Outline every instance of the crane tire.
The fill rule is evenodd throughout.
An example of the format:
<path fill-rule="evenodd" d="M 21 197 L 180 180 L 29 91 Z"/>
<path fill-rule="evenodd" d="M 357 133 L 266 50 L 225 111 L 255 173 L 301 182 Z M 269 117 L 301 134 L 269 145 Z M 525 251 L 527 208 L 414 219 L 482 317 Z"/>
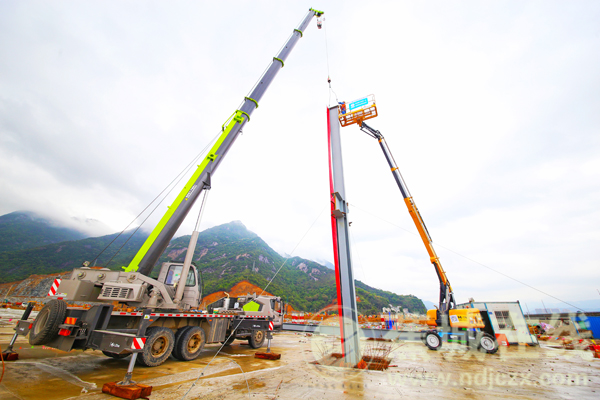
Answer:
<path fill-rule="evenodd" d="M 172 356 L 177 359 L 180 359 L 180 356 L 178 343 L 180 342 L 182 334 L 192 326 L 185 326 L 183 327 L 178 329 L 175 334 L 175 338 L 174 347 L 172 352 Z"/>
<path fill-rule="evenodd" d="M 253 330 L 251 333 L 250 337 L 248 339 L 248 343 L 252 349 L 257 349 L 263 346 L 265 339 L 266 335 L 266 331 L 258 330 Z"/>
<path fill-rule="evenodd" d="M 230 333 L 232 332 L 228 332 L 227 334 L 226 332 L 226 340 L 221 342 L 224 346 L 228 346 L 232 344 L 235 341 L 236 337 L 235 333 L 233 334 Z"/>
<path fill-rule="evenodd" d="M 436 351 L 440 349 L 442 345 L 442 340 L 438 333 L 434 332 L 428 332 L 425 336 L 425 343 L 427 347 L 431 350 L 432 350 Z"/>
<path fill-rule="evenodd" d="M 147 339 L 142 352 L 139 353 L 136 359 L 136 363 L 143 366 L 154 367 L 162 364 L 171 354 L 174 347 L 175 337 L 173 332 L 171 329 L 163 327 L 151 327 L 146 330 Z"/>
<path fill-rule="evenodd" d="M 173 351 L 174 357 L 182 361 L 190 361 L 198 358 L 202 351 L 206 342 L 204 330 L 197 326 L 192 326 L 183 331 L 175 345 L 177 351 Z"/>
<path fill-rule="evenodd" d="M 48 302 L 37 315 L 29 334 L 29 343 L 32 345 L 43 345 L 49 343 L 57 337 L 59 331 L 58 326 L 64 322 L 66 313 L 67 306 L 65 300 L 53 299 Z"/>
<path fill-rule="evenodd" d="M 498 342 L 495 337 L 487 333 L 483 333 L 477 337 L 477 349 L 481 352 L 487 353 L 489 354 L 493 354 L 497 352 L 499 348 Z"/>

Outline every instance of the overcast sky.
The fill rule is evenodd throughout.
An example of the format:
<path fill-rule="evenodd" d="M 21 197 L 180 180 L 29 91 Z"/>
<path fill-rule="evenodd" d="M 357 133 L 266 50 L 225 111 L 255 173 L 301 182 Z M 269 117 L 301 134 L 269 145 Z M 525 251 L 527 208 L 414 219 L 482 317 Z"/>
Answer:
<path fill-rule="evenodd" d="M 114 1 L 92 2 L 70 1 L 0 1 L 0 214 L 29 209 L 69 224 L 93 218 L 108 226 L 92 233 L 105 234 L 123 229 L 212 139 L 235 110 L 311 6 L 325 11 L 324 29 L 309 26 L 215 176 L 201 229 L 239 219 L 279 252 L 333 262 L 329 213 L 326 108 L 337 99 L 348 101 L 374 93 L 380 115 L 368 123 L 383 133 L 431 234 L 458 301 L 520 301 L 530 308 L 557 300 L 485 268 L 490 267 L 567 302 L 600 299 L 600 72 L 600 4 L 596 1 L 369 1 L 266 1 L 190 2 Z M 436 276 L 376 141 L 354 126 L 342 128 L 345 171 L 356 277 L 372 286 L 437 302 L 439 288 Z M 174 193 L 147 223 L 150 230 L 173 199 Z M 195 209 L 178 234 L 190 234 L 197 214 Z M 335 93 L 328 91 L 328 73 Z"/>

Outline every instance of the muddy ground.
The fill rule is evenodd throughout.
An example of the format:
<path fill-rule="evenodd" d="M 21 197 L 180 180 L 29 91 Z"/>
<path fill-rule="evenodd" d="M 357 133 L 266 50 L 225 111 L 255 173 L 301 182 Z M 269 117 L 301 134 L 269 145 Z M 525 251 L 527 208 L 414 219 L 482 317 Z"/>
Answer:
<path fill-rule="evenodd" d="M 383 372 L 329 367 L 313 363 L 322 359 L 325 354 L 336 350 L 338 340 L 333 337 L 287 333 L 280 333 L 274 338 L 272 351 L 282 354 L 281 360 L 270 361 L 253 358 L 255 351 L 240 340 L 225 348 L 215 357 L 220 346 L 206 345 L 203 357 L 191 362 L 180 362 L 170 359 L 160 367 L 150 368 L 136 366 L 133 380 L 153 386 L 152 399 L 324 399 L 373 398 L 377 399 L 406 398 L 427 399 L 431 398 L 452 399 L 456 398 L 491 399 L 507 398 L 528 399 L 594 399 L 600 397 L 600 359 L 594 359 L 590 351 L 556 349 L 543 344 L 539 347 L 514 346 L 501 348 L 496 355 L 483 354 L 460 345 L 444 345 L 439 352 L 428 351 L 421 342 L 389 343 L 392 359 L 390 368 Z M 0 399 L 38 399 L 49 400 L 75 398 L 89 400 L 114 398 L 101 393 L 103 383 L 122 380 L 130 359 L 115 360 L 95 351 L 75 351 L 66 353 L 40 346 L 32 347 L 20 336 L 14 348 L 21 354 L 18 361 L 4 363 L 4 376 L 0 385 Z M 22 311 L 0 310 L 0 346 L 5 349 L 12 335 L 12 327 Z M 380 344 L 362 340 L 364 351 L 371 351 Z"/>

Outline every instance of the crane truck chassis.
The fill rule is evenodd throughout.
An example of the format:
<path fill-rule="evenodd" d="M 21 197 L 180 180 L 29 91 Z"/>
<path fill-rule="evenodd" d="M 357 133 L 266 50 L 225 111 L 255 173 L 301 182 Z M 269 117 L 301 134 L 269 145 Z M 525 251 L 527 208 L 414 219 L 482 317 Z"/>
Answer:
<path fill-rule="evenodd" d="M 130 384 L 134 362 L 148 366 L 158 366 L 171 355 L 182 361 L 193 360 L 200 355 L 205 343 L 231 343 L 235 338 L 248 340 L 251 347 L 260 348 L 266 338 L 271 339 L 271 331 L 282 326 L 285 306 L 279 297 L 256 295 L 223 298 L 207 306 L 205 310 L 198 310 L 202 296 L 198 271 L 191 262 L 198 233 L 199 218 L 183 263 L 163 263 L 157 280 L 149 277 L 155 265 L 200 195 L 210 189 L 212 176 L 259 104 L 261 99 L 313 17 L 320 18 L 324 12 L 311 8 L 258 81 L 242 104 L 223 125 L 221 134 L 167 211 L 124 271 L 113 271 L 106 268 L 89 267 L 85 262 L 83 268 L 74 269 L 69 279 L 56 280 L 49 294 L 52 298 L 38 314 L 34 322 L 30 323 L 27 318 L 31 310 L 31 305 L 16 326 L 16 335 L 28 335 L 32 345 L 44 345 L 66 351 L 74 349 L 88 349 L 101 350 L 105 355 L 115 358 L 122 358 L 132 354 L 127 374 L 119 385 Z M 87 310 L 67 306 L 66 300 L 99 303 Z M 114 311 L 114 301 L 133 308 L 132 312 Z"/>
<path fill-rule="evenodd" d="M 201 296 L 201 284 L 197 269 L 192 265 L 185 283 L 184 295 L 181 308 L 188 311 L 161 309 L 161 299 L 157 305 L 156 291 L 163 291 L 167 299 L 171 298 L 180 280 L 177 274 L 184 266 L 180 263 L 164 263 L 157 280 L 135 273 L 112 271 L 106 268 L 93 269 L 85 267 L 74 270 L 70 278 L 59 281 L 58 290 L 40 312 L 32 324 L 25 319 L 18 322 L 16 330 L 19 335 L 29 334 L 29 342 L 33 345 L 44 345 L 64 351 L 93 349 L 102 351 L 105 355 L 115 358 L 123 358 L 135 352 L 139 352 L 136 363 L 147 366 L 161 365 L 171 354 L 178 360 L 189 361 L 198 357 L 206 343 L 230 343 L 237 339 L 247 340 L 252 349 L 263 346 L 267 331 L 278 330 L 282 327 L 285 306 L 280 297 L 253 295 L 222 298 L 207 306 L 205 310 L 197 310 Z M 89 310 L 78 307 L 67 307 L 66 301 L 83 301 L 95 304 Z M 118 302 L 134 309 L 130 312 L 115 311 L 112 302 Z M 111 304 L 97 304 L 96 303 L 110 300 Z"/>

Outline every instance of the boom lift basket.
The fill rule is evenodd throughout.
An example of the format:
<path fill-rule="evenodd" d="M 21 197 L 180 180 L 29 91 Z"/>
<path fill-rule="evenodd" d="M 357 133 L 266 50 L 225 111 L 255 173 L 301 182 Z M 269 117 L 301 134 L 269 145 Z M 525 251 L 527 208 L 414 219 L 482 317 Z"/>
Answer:
<path fill-rule="evenodd" d="M 362 121 L 373 118 L 377 116 L 377 110 L 374 95 L 371 94 L 363 98 L 347 103 L 341 102 L 337 112 L 339 112 L 338 116 L 340 123 L 343 127 L 356 123 L 361 126 Z"/>

